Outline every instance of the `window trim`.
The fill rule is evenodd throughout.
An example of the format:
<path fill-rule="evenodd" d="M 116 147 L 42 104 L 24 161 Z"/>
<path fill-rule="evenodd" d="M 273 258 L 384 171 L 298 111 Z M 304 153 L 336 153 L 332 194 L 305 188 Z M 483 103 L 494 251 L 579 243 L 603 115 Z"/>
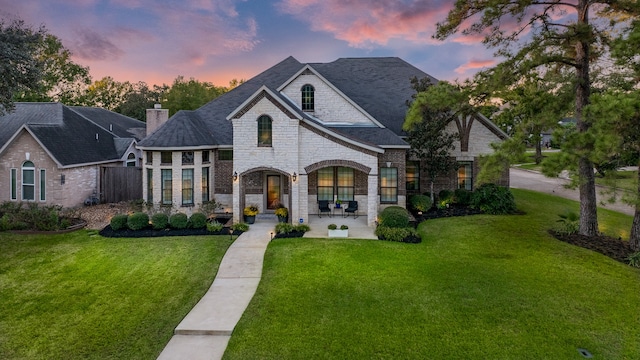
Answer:
<path fill-rule="evenodd" d="M 380 203 L 385 204 L 394 204 L 398 203 L 398 167 L 381 167 L 380 170 Z M 390 199 L 383 199 L 384 193 L 383 195 L 384 190 L 390 190 L 392 195 Z M 384 173 L 391 171 L 393 173 L 387 175 Z M 385 179 L 391 183 L 386 185 Z M 393 176 L 395 172 L 395 179 Z M 389 175 L 391 175 L 390 179 Z M 395 181 L 395 185 L 393 184 Z"/>
<path fill-rule="evenodd" d="M 182 169 L 181 187 L 181 191 L 182 199 L 181 204 L 184 206 L 194 206 L 194 168 L 188 168 L 186 169 Z"/>
<path fill-rule="evenodd" d="M 267 115 L 261 115 L 257 120 L 257 147 L 272 147 L 273 143 L 273 121 L 271 117 Z M 264 137 L 264 141 L 260 140 Z M 265 133 L 267 136 L 265 137 Z"/>
<path fill-rule="evenodd" d="M 305 112 L 315 112 L 315 89 L 313 85 L 309 84 L 306 84 L 301 87 L 301 109 Z"/>
<path fill-rule="evenodd" d="M 172 196 L 173 195 L 172 188 L 173 187 L 172 180 L 172 169 L 161 169 L 161 205 L 173 205 Z M 169 176 L 167 179 L 165 176 L 167 173 Z"/>
<path fill-rule="evenodd" d="M 473 162 L 469 161 L 463 161 L 458 163 L 458 168 L 456 172 L 456 180 L 458 189 L 465 189 L 469 191 L 473 191 Z M 463 169 L 464 176 L 461 180 L 461 169 Z M 461 187 L 461 183 L 465 185 L 464 187 Z M 468 187 L 466 182 L 468 179 Z M 466 171 L 467 167 L 469 171 Z"/>
<path fill-rule="evenodd" d="M 170 151 L 161 151 L 161 165 L 171 165 L 172 163 L 173 153 Z M 165 162 L 165 160 L 167 160 L 166 156 L 168 156 L 168 162 Z"/>
<path fill-rule="evenodd" d="M 147 172 L 147 203 L 149 204 L 153 204 L 153 169 L 148 167 Z"/>
<path fill-rule="evenodd" d="M 11 168 L 10 171 L 10 200 L 17 200 L 17 172 L 18 168 Z"/>
<path fill-rule="evenodd" d="M 210 201 L 209 187 L 210 175 L 210 168 L 208 167 L 203 167 L 202 170 L 201 181 L 202 195 L 202 199 L 203 203 Z"/>
<path fill-rule="evenodd" d="M 405 182 L 407 191 L 420 191 L 420 161 L 411 161 L 407 160 L 405 168 Z M 414 168 L 415 170 L 410 177 L 409 168 Z M 410 189 L 410 184 L 412 185 Z"/>
<path fill-rule="evenodd" d="M 36 197 L 35 191 L 36 189 L 35 185 L 36 183 L 36 177 L 35 166 L 33 162 L 29 161 L 25 161 L 22 166 L 22 200 L 25 201 L 35 201 Z M 33 191 L 33 197 L 34 198 L 30 199 L 25 198 L 25 187 L 26 187 L 28 186 L 32 187 Z M 25 183 L 25 171 L 31 171 L 33 174 L 33 183 Z M 31 164 L 31 166 L 24 166 L 27 164 Z"/>
<path fill-rule="evenodd" d="M 125 163 L 126 165 L 126 167 L 136 167 L 137 165 L 137 161 L 135 153 L 131 152 L 130 152 L 127 157 L 127 159 Z"/>
<path fill-rule="evenodd" d="M 39 180 L 39 188 L 40 190 L 39 199 L 42 203 L 46 201 L 46 169 L 40 169 L 39 174 L 40 179 Z"/>

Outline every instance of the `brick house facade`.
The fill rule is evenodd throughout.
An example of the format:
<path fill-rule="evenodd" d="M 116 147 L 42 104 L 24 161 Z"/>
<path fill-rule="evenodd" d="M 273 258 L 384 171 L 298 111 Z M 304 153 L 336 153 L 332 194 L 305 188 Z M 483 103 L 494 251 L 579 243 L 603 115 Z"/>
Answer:
<path fill-rule="evenodd" d="M 277 203 L 289 207 L 290 221 L 308 222 L 310 216 L 318 213 L 318 200 L 338 201 L 357 201 L 360 215 L 366 216 L 369 224 L 374 224 L 381 208 L 391 205 L 406 206 L 407 194 L 427 191 L 424 178 L 412 163 L 407 158 L 408 145 L 405 141 L 402 126 L 407 108 L 406 103 L 414 92 L 410 82 L 411 77 L 424 78 L 430 76 L 398 58 L 340 59 L 331 63 L 301 63 L 290 57 L 195 111 L 180 111 L 137 145 L 151 159 L 143 164 L 143 191 L 145 199 L 156 206 L 168 206 L 190 214 L 211 199 L 224 204 L 223 211 L 232 213 L 235 221 L 242 220 L 242 209 L 249 204 L 256 205 L 262 213 L 272 213 Z M 477 156 L 493 151 L 489 144 L 503 140 L 507 136 L 487 119 L 479 116 L 451 123 L 449 131 L 456 131 L 463 135 L 452 154 L 468 171 L 457 172 L 439 182 L 441 188 L 456 189 L 459 185 L 473 187 L 473 174 L 477 173 Z"/>

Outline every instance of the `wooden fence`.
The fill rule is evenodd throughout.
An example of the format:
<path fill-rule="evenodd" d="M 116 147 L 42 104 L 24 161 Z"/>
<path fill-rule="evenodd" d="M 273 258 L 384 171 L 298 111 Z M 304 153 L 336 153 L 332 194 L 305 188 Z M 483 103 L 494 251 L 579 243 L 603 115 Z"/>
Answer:
<path fill-rule="evenodd" d="M 129 201 L 142 199 L 142 169 L 138 167 L 103 167 L 101 170 L 101 202 L 106 203 L 114 203 L 122 201 Z"/>

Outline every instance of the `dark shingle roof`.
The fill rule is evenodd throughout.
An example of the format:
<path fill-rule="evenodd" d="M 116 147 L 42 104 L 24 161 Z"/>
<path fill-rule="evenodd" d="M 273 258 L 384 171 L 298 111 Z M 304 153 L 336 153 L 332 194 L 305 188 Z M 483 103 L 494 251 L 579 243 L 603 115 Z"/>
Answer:
<path fill-rule="evenodd" d="M 402 128 L 407 110 L 406 102 L 410 100 L 415 91 L 411 85 L 410 79 L 414 77 L 421 79 L 427 77 L 437 84 L 437 79 L 399 58 L 395 57 L 387 58 L 342 58 L 330 63 L 313 63 L 309 65 L 372 116 L 386 127 L 392 130 L 395 134 L 404 135 Z"/>
<path fill-rule="evenodd" d="M 404 135 L 402 127 L 407 109 L 406 103 L 415 92 L 410 83 L 412 77 L 422 78 L 427 77 L 436 83 L 437 80 L 399 58 L 343 58 L 330 63 L 310 63 L 309 65 L 388 129 L 373 127 L 334 127 L 330 129 L 357 141 L 370 145 L 383 146 L 409 146 L 399 137 Z M 162 128 L 138 143 L 142 147 L 183 147 L 205 145 L 233 145 L 232 123 L 225 118 L 264 85 L 269 88 L 280 100 L 293 106 L 299 116 L 319 125 L 323 125 L 300 110 L 276 90 L 308 64 L 299 63 L 294 57 L 289 57 L 232 90 L 211 101 L 193 112 L 177 113 Z M 197 123 L 203 125 L 199 129 L 201 133 L 197 134 L 192 127 Z"/>
<path fill-rule="evenodd" d="M 291 56 L 286 59 L 228 92 L 214 99 L 197 110 L 180 115 L 183 119 L 179 121 L 174 120 L 179 113 L 173 116 L 166 124 L 138 144 L 142 147 L 183 147 L 197 145 L 232 145 L 233 141 L 232 123 L 225 118 L 263 85 L 275 89 L 296 73 L 303 65 Z M 204 134 L 211 134 L 209 139 L 200 138 L 197 142 L 186 133 L 193 131 L 183 126 L 184 118 L 198 117 L 204 126 L 198 129 Z M 169 139 L 165 138 L 170 135 Z"/>
<path fill-rule="evenodd" d="M 97 124 L 103 128 L 112 132 L 117 136 L 121 138 L 135 138 L 136 140 L 140 140 L 146 136 L 146 124 L 141 121 L 101 108 L 90 107 L 72 106 L 71 109 Z"/>
<path fill-rule="evenodd" d="M 37 139 L 61 165 L 66 166 L 119 160 L 128 146 L 134 141 L 133 137 L 119 137 L 99 125 L 100 121 L 96 121 L 84 115 L 91 115 L 87 110 L 83 115 L 76 110 L 59 103 L 16 103 L 15 111 L 0 117 L 0 148 L 4 148 L 17 131 L 24 126 L 31 131 Z M 123 116 L 106 110 L 97 112 L 103 120 L 108 120 L 115 125 L 123 121 Z M 124 117 L 126 124 L 136 120 Z"/>

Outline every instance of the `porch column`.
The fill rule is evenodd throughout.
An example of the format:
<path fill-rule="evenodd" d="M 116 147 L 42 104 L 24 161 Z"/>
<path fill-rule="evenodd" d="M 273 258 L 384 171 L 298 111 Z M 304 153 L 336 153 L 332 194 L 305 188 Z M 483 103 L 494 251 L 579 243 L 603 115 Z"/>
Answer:
<path fill-rule="evenodd" d="M 292 184 L 292 199 L 293 215 L 294 215 L 291 219 L 293 224 L 298 224 L 300 219 L 303 219 L 303 223 L 308 224 L 309 219 L 308 212 L 308 179 L 307 174 L 298 174 L 298 180 Z"/>
<path fill-rule="evenodd" d="M 232 207 L 233 217 L 233 223 L 239 223 L 242 219 L 242 209 L 240 209 L 240 188 L 241 176 L 239 176 L 237 180 L 232 181 L 233 195 L 233 203 Z"/>
<path fill-rule="evenodd" d="M 370 173 L 368 177 L 368 193 L 367 222 L 368 226 L 375 226 L 375 222 L 377 218 L 379 204 L 378 187 L 378 174 L 372 174 Z"/>

